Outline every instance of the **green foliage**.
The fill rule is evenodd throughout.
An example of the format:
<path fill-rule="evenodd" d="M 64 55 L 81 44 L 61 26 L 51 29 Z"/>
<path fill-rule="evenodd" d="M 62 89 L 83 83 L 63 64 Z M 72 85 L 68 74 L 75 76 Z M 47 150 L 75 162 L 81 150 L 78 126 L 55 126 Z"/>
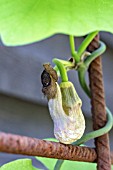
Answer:
<path fill-rule="evenodd" d="M 58 1 L 52 0 L 43 0 L 45 1 L 37 0 L 0 0 L 0 32 L 3 42 L 7 45 L 20 45 L 30 43 L 44 39 L 54 34 L 58 33 L 69 34 L 77 36 L 81 36 L 93 31 L 100 30 L 106 31 L 113 32 L 113 9 L 112 0 L 101 0 L 97 1 L 93 0 L 89 1 L 89 0 L 80 1 L 76 0 L 56 0 Z"/>
<path fill-rule="evenodd" d="M 88 170 L 86 169 L 96 170 L 96 164 L 92 163 L 79 162 L 75 161 L 77 162 L 73 161 L 69 161 L 65 160 L 61 167 L 61 170 L 77 169 L 81 170 Z M 54 167 L 57 161 L 57 159 L 47 158 L 37 157 L 37 161 L 38 159 L 42 164 L 43 162 L 44 166 L 48 168 L 48 170 L 54 170 Z M 84 169 L 83 168 L 84 166 Z"/>
<path fill-rule="evenodd" d="M 55 165 L 57 161 L 57 159 L 50 158 L 36 157 L 36 159 L 42 163 L 48 170 L 54 170 Z"/>
<path fill-rule="evenodd" d="M 32 161 L 29 159 L 18 159 L 20 160 L 16 160 L 6 164 L 1 167 L 0 166 L 0 170 L 16 170 L 14 169 L 19 170 L 42 170 L 37 168 L 36 168 L 32 166 Z M 61 170 L 77 169 L 82 170 L 88 170 L 86 169 L 96 170 L 96 165 L 95 163 L 91 163 L 70 161 L 65 160 L 61 168 Z M 38 160 L 47 168 L 49 169 L 47 170 L 54 170 L 54 167 L 57 161 L 57 159 L 47 158 L 37 157 L 37 161 Z M 113 170 L 113 166 L 112 165 L 112 170 Z"/>
<path fill-rule="evenodd" d="M 18 159 L 20 160 L 16 160 L 6 164 L 1 167 L 0 170 L 16 170 L 14 169 L 19 170 L 41 170 L 39 169 L 38 169 L 32 166 L 32 162 L 31 159 Z"/>
<path fill-rule="evenodd" d="M 63 164 L 62 165 L 60 170 L 67 170 L 71 169 L 72 170 L 72 169 L 83 170 L 89 170 L 87 169 L 91 170 L 89 169 L 93 170 L 96 170 L 96 165 L 97 167 L 96 163 L 89 163 L 85 162 L 71 161 L 65 160 Z M 57 161 L 57 159 L 47 158 L 37 157 L 37 161 L 38 159 L 44 166 L 48 168 L 48 170 L 54 170 L 54 167 Z M 112 165 L 112 170 L 113 170 L 113 166 Z"/>

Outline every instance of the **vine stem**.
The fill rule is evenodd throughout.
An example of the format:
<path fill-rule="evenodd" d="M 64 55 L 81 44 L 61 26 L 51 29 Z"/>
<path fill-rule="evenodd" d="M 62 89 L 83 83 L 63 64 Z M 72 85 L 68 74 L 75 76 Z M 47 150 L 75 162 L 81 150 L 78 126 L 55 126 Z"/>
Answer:
<path fill-rule="evenodd" d="M 75 49 L 75 46 L 74 37 L 75 36 L 71 35 L 69 37 L 70 42 L 71 54 L 77 64 L 79 62 L 80 60 L 80 59 Z"/>
<path fill-rule="evenodd" d="M 105 52 L 106 48 L 106 45 L 101 41 L 99 41 L 99 44 L 100 48 L 99 48 L 93 52 L 90 54 L 92 55 L 90 55 L 85 59 L 84 63 L 87 68 L 89 67 L 90 63 L 100 55 Z"/>
<path fill-rule="evenodd" d="M 69 61 L 58 59 L 64 66 L 67 71 L 69 71 L 69 70 L 74 68 L 75 67 L 74 63 L 73 63 Z M 58 76 L 60 77 L 60 72 L 56 64 L 54 67 L 54 70 L 56 70 Z"/>
<path fill-rule="evenodd" d="M 90 33 L 81 44 L 78 49 L 78 51 L 75 50 L 75 46 L 74 37 L 75 36 L 71 35 L 69 37 L 70 42 L 71 54 L 75 61 L 75 63 L 79 63 L 81 59 L 81 57 L 83 53 L 94 38 L 98 33 L 98 31 L 97 31 Z"/>
<path fill-rule="evenodd" d="M 92 55 L 90 55 L 85 59 L 84 63 L 82 63 L 78 69 L 78 75 L 80 84 L 82 88 L 88 96 L 90 99 L 91 97 L 91 93 L 89 88 L 85 80 L 85 76 L 87 69 L 88 71 L 89 66 L 93 60 L 97 58 L 99 54 L 100 55 L 106 50 L 106 46 L 103 42 L 99 41 L 99 43 L 100 47 L 93 52 L 90 54 Z"/>
<path fill-rule="evenodd" d="M 98 31 L 96 31 L 91 33 L 84 39 L 84 40 L 81 44 L 78 49 L 78 53 L 77 53 L 79 57 L 80 58 L 83 53 L 91 42 L 98 33 Z"/>
<path fill-rule="evenodd" d="M 52 60 L 57 66 L 61 76 L 62 82 L 68 82 L 68 79 L 67 72 L 64 65 L 63 64 L 59 59 L 55 58 Z"/>

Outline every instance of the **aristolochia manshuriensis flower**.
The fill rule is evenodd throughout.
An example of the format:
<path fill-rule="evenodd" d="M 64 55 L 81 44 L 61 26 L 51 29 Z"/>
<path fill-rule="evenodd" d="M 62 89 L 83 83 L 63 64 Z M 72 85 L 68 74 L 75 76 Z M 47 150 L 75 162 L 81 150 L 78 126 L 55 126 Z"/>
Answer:
<path fill-rule="evenodd" d="M 72 83 L 68 81 L 69 82 L 62 82 L 59 87 L 59 85 L 57 82 L 58 79 L 56 71 L 49 65 L 51 64 L 44 64 L 44 66 L 45 70 L 43 72 L 41 76 L 43 87 L 42 92 L 46 95 L 48 99 L 48 103 L 50 114 L 53 120 L 54 124 L 54 134 L 56 138 L 57 139 L 62 143 L 69 144 L 81 138 L 83 135 L 85 128 L 85 120 L 81 109 L 82 103 L 82 102 L 77 93 Z"/>

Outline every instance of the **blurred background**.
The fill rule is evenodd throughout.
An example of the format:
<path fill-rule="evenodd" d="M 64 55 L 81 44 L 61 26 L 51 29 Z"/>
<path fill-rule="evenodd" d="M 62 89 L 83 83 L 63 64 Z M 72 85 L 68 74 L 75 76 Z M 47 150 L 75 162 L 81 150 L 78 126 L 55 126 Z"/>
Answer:
<path fill-rule="evenodd" d="M 45 138 L 54 137 L 53 130 L 53 123 L 49 114 L 47 106 L 47 99 L 43 95 L 41 91 L 42 87 L 40 77 L 43 70 L 43 63 L 50 62 L 54 66 L 52 63 L 52 59 L 55 57 L 63 59 L 68 59 L 70 56 L 70 52 L 69 41 L 68 36 L 59 34 L 45 40 L 35 43 L 23 46 L 15 47 L 8 47 L 3 45 L 1 41 L 0 46 L 0 131 L 29 136 L 38 138 L 42 139 Z M 105 42 L 107 46 L 107 49 L 102 58 L 103 66 L 103 72 L 105 92 L 105 97 L 107 106 L 113 111 L 113 49 L 113 34 L 101 32 L 100 34 L 101 40 Z M 73 82 L 78 93 L 83 102 L 82 108 L 86 119 L 86 133 L 92 130 L 91 110 L 90 101 L 86 95 L 81 88 L 78 79 L 77 75 L 75 71 L 71 71 L 67 74 L 69 75 L 69 80 Z M 23 158 L 24 156 L 2 153 L 0 153 L 0 166 L 5 163 L 19 158 Z M 113 151 L 113 128 L 110 134 L 110 146 Z M 75 38 L 76 49 L 84 38 Z M 35 166 L 39 165 L 40 167 L 44 167 L 40 164 L 33 158 L 33 163 Z M 87 142 L 88 146 L 94 146 L 93 141 Z M 87 74 L 86 76 L 88 81 Z"/>

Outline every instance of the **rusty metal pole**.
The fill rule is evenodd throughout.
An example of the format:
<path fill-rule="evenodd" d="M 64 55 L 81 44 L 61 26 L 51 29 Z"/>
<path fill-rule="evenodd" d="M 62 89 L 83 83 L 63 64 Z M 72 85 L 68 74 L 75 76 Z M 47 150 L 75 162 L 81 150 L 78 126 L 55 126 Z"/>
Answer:
<path fill-rule="evenodd" d="M 2 132 L 0 132 L 0 152 L 4 152 L 8 153 L 25 155 L 34 156 L 39 156 L 51 158 L 61 159 L 66 160 L 90 162 L 96 162 L 97 158 L 97 154 L 94 148 L 84 147 L 69 145 L 64 144 L 57 142 L 52 142 L 38 139 L 25 136 L 16 135 Z M 111 152 L 111 162 L 113 165 L 113 152 Z"/>
<path fill-rule="evenodd" d="M 26 155 L 33 156 L 40 156 L 44 157 L 61 159 L 68 160 L 79 161 L 92 162 L 96 161 L 97 156 L 96 152 L 94 148 L 84 147 L 69 145 L 64 144 L 57 142 L 52 142 L 38 139 L 25 136 L 16 135 L 12 134 L 4 133 L 5 132 L 0 132 L 0 152 L 4 152 L 9 153 Z"/>
<path fill-rule="evenodd" d="M 93 124 L 93 129 L 96 130 L 104 126 L 106 122 L 106 116 L 105 103 L 104 88 L 103 83 L 102 66 L 101 58 L 100 56 L 92 62 L 89 69 L 89 77 L 91 93 L 92 114 Z M 111 170 L 110 150 L 109 143 L 109 139 L 108 134 L 103 135 L 95 139 L 95 143 L 97 155 L 97 169 L 100 170 Z M 93 51 L 97 48 L 98 48 L 99 44 L 98 42 L 99 40 L 99 35 L 97 35 L 91 43 L 88 48 L 88 51 L 92 52 Z"/>

